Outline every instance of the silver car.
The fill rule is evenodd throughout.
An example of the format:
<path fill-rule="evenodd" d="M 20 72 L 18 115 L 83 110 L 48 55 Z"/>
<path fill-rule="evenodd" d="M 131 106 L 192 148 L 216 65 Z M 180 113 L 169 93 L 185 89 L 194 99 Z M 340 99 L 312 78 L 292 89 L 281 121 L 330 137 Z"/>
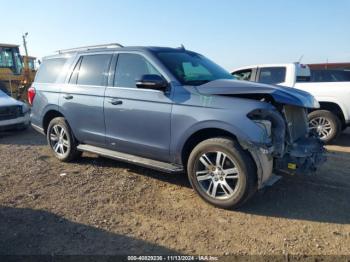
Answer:
<path fill-rule="evenodd" d="M 17 129 L 24 129 L 28 127 L 30 120 L 30 109 L 28 105 L 9 96 L 7 94 L 0 90 L 0 130 Z"/>

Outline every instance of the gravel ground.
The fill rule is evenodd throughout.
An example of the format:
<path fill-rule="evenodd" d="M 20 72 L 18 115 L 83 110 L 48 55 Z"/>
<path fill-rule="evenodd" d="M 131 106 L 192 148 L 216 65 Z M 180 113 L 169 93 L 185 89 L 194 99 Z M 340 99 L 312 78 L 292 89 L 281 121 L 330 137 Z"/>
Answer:
<path fill-rule="evenodd" d="M 0 254 L 195 254 L 199 255 L 258 254 L 350 255 L 350 133 L 344 133 L 335 145 L 328 147 L 331 152 L 328 162 L 313 176 L 283 178 L 274 185 L 260 192 L 240 210 L 230 211 L 215 208 L 203 202 L 191 189 L 185 175 L 169 175 L 88 154 L 76 162 L 67 164 L 60 162 L 53 157 L 45 143 L 44 137 L 30 129 L 24 132 L 0 133 Z"/>

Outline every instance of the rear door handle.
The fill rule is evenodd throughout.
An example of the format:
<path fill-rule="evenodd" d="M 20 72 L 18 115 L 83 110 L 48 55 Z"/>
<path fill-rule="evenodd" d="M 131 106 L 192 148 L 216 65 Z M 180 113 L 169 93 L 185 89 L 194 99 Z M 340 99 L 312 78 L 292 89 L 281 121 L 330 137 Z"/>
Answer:
<path fill-rule="evenodd" d="M 110 104 L 115 105 L 120 105 L 124 102 L 122 100 L 114 99 L 110 99 L 109 102 Z"/>
<path fill-rule="evenodd" d="M 63 95 L 63 98 L 67 100 L 69 100 L 73 99 L 73 95 L 65 94 L 67 95 Z"/>

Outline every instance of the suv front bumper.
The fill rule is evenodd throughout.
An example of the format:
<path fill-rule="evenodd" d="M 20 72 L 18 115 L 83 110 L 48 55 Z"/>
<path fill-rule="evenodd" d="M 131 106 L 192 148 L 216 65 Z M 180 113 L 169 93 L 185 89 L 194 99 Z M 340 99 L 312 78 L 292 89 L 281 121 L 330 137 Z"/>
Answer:
<path fill-rule="evenodd" d="M 0 130 L 5 130 L 10 129 L 17 126 L 22 125 L 26 126 L 29 125 L 30 117 L 29 118 L 29 113 L 26 113 L 24 116 L 15 118 L 14 119 L 4 120 L 0 121 Z"/>

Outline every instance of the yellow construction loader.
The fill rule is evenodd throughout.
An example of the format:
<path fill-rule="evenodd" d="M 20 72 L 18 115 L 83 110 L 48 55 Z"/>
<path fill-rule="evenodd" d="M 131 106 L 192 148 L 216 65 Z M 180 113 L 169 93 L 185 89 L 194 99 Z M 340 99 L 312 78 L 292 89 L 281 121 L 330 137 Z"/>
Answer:
<path fill-rule="evenodd" d="M 20 54 L 18 45 L 6 44 L 0 44 L 0 89 L 8 94 L 13 97 L 20 100 L 25 100 L 27 95 L 26 93 L 27 89 L 31 84 L 33 82 L 36 70 L 34 66 L 35 58 L 27 56 L 22 57 Z"/>
<path fill-rule="evenodd" d="M 36 57 L 30 56 L 24 56 L 26 55 L 22 56 L 23 63 L 24 65 L 24 69 L 25 73 L 28 78 L 28 83 L 31 84 L 34 80 L 37 69 L 37 61 Z"/>

